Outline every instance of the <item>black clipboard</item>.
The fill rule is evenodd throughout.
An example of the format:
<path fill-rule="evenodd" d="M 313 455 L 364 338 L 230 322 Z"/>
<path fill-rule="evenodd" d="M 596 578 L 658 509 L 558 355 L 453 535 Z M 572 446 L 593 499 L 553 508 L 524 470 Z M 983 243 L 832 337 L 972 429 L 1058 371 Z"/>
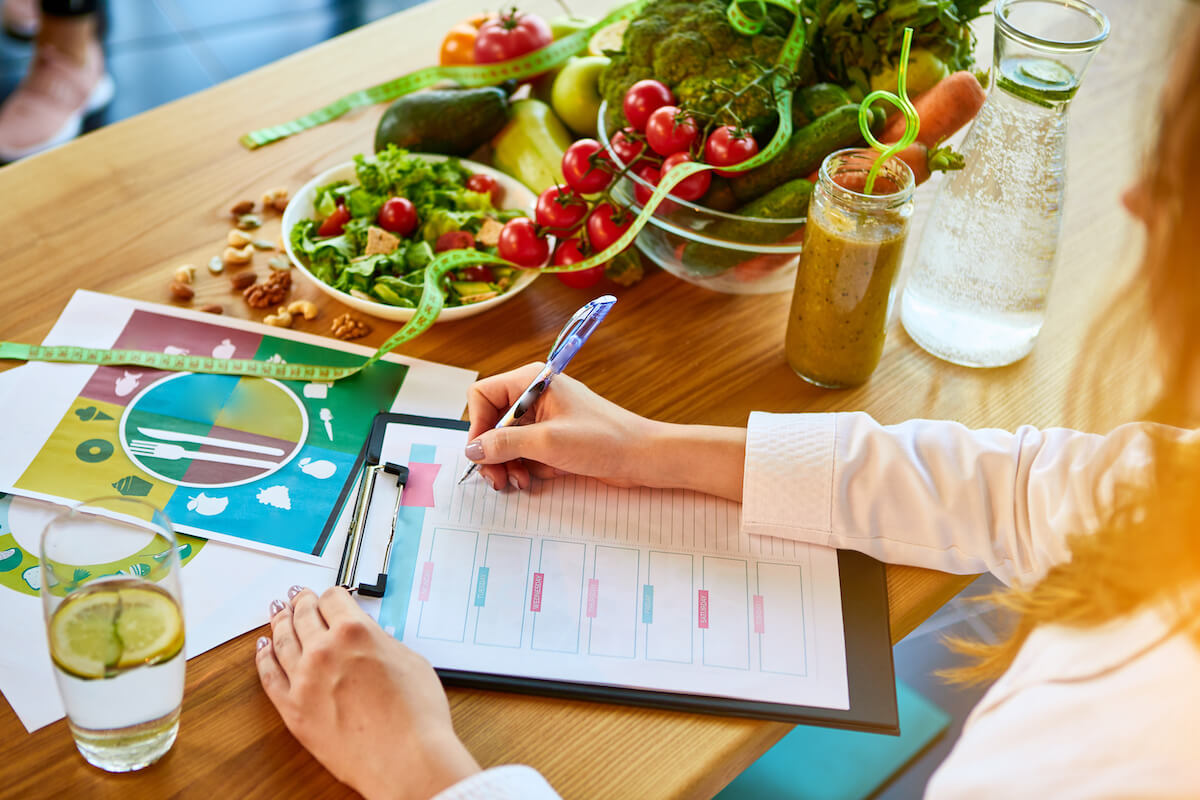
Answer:
<path fill-rule="evenodd" d="M 899 735 L 899 724 L 885 572 L 883 563 L 858 552 L 839 550 L 838 557 L 850 709 L 842 710 L 609 686 L 601 684 L 549 680 L 460 670 L 435 668 L 444 685 L 645 707 L 658 709 L 777 721 Z M 364 454 L 367 463 L 380 463 L 387 426 L 395 423 L 467 431 L 468 422 L 401 414 L 381 413 L 375 417 Z"/>

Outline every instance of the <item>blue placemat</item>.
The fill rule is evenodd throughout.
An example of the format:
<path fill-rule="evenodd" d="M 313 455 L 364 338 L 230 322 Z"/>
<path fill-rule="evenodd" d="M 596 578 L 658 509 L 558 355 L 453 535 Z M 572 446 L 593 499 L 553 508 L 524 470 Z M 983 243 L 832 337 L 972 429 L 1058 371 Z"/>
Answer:
<path fill-rule="evenodd" d="M 901 735 L 893 736 L 799 725 L 716 796 L 718 800 L 859 800 L 870 796 L 946 730 L 951 717 L 902 683 L 896 682 Z"/>

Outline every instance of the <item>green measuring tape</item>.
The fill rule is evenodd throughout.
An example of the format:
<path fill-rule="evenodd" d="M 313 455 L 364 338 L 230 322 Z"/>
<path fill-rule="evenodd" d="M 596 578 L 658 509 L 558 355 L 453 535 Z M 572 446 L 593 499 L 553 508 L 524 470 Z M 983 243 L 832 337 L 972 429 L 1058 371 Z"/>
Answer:
<path fill-rule="evenodd" d="M 105 365 L 142 366 L 161 370 L 269 377 L 283 380 L 336 381 L 356 374 L 428 329 L 436 320 L 444 305 L 443 283 L 448 273 L 470 266 L 486 264 L 520 268 L 499 257 L 468 250 L 454 250 L 439 255 L 426 269 L 421 299 L 411 319 L 359 366 L 320 366 L 192 356 L 130 350 L 110 350 L 63 346 L 38 346 L 0 341 L 0 359 Z M 355 93 L 291 122 L 247 134 L 240 141 L 252 149 L 327 122 L 354 108 L 388 100 L 427 87 L 441 80 L 453 79 L 467 86 L 491 85 L 507 79 L 531 77 L 559 65 L 582 48 L 594 32 L 615 21 L 632 17 L 649 2 L 641 0 L 607 15 L 602 21 L 522 58 L 486 66 L 428 68 Z M 793 13 L 793 22 L 776 64 L 786 70 L 772 76 L 780 125 L 768 145 L 751 159 L 722 169 L 738 173 L 766 164 L 782 150 L 792 133 L 789 74 L 795 71 L 806 44 L 806 27 L 797 0 L 733 0 L 726 11 L 731 26 L 745 35 L 758 35 L 764 24 L 768 2 Z M 674 187 L 693 175 L 716 167 L 696 162 L 681 163 L 664 176 L 626 232 L 607 249 L 575 264 L 542 268 L 543 272 L 574 272 L 602 266 L 627 248 Z"/>

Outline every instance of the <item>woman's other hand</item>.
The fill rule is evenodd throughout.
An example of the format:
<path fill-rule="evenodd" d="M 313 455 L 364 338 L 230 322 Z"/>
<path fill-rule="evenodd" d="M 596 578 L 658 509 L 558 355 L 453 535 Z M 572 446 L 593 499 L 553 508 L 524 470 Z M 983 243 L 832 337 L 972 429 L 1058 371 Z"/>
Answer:
<path fill-rule="evenodd" d="M 443 686 L 427 661 L 384 632 L 340 586 L 326 590 L 319 598 L 312 590 L 293 587 L 288 591 L 290 602 L 275 601 L 271 608 L 272 639 L 259 638 L 256 662 L 263 688 L 296 739 L 333 775 L 368 798 L 428 798 L 481 769 L 455 735 Z"/>

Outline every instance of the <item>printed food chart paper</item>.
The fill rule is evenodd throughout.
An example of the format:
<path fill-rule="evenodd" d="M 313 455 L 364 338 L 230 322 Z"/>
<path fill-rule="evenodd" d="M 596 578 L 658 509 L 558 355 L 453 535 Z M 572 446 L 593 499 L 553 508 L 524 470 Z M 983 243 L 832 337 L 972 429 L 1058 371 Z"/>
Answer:
<path fill-rule="evenodd" d="M 388 632 L 428 658 L 436 667 L 839 709 L 849 708 L 843 620 L 836 551 L 781 539 L 742 534 L 739 504 L 685 491 L 616 488 L 576 476 L 535 483 L 531 490 L 494 492 L 478 477 L 455 483 L 467 463 L 462 454 L 467 435 L 461 430 L 390 424 L 383 451 L 384 460 L 407 465 L 411 476 L 403 494 L 384 599 L 370 607 Z M 376 487 L 358 579 L 373 579 L 386 542 L 396 488 L 383 478 Z"/>
<path fill-rule="evenodd" d="M 143 472 L 122 444 L 120 422 L 127 410 L 136 427 L 189 434 L 194 418 L 168 412 L 162 426 L 133 417 L 142 405 L 127 402 L 172 376 L 136 370 L 138 386 L 120 396 L 117 387 L 126 370 L 112 370 L 111 397 L 95 389 L 94 373 L 107 369 L 76 365 L 29 364 L 0 373 L 0 453 L 0 490 L 15 490 L 0 499 L 0 664 L 0 689 L 29 731 L 59 719 L 63 713 L 47 653 L 36 569 L 38 537 L 47 520 L 62 507 L 35 497 L 20 481 L 41 458 L 57 433 L 59 441 L 54 447 L 71 471 L 84 474 L 79 488 L 61 481 L 51 487 L 72 499 L 120 493 L 138 485 L 127 477 L 142 479 L 153 486 L 142 499 L 166 505 L 175 524 L 185 519 L 196 536 L 180 535 L 185 620 L 189 658 L 265 623 L 270 600 L 282 597 L 294 583 L 321 589 L 330 585 L 344 538 L 349 509 L 343 509 L 319 558 L 304 547 L 320 538 L 329 519 L 299 520 L 314 503 L 290 487 L 308 491 L 338 484 L 349 443 L 338 436 L 361 416 L 360 448 L 375 412 L 381 409 L 456 419 L 462 412 L 473 372 L 408 358 L 394 358 L 382 385 L 394 384 L 396 366 L 404 371 L 391 398 L 375 385 L 380 405 L 367 411 L 339 404 L 332 392 L 322 398 L 305 396 L 304 384 L 284 387 L 303 404 L 309 424 L 308 445 L 292 448 L 289 462 L 265 477 L 263 488 L 246 483 L 231 487 L 185 486 L 189 478 L 178 479 L 180 463 L 143 459 L 152 472 Z M 201 346 L 220 347 L 226 338 L 238 348 L 251 346 L 247 336 L 259 336 L 262 354 L 304 353 L 308 363 L 330 363 L 347 353 L 368 354 L 370 350 L 292 331 L 277 331 L 250 323 L 86 292 L 77 292 L 45 343 L 108 347 L 148 315 L 168 316 L 173 335 L 136 346 L 163 350 L 183 333 Z M 236 508 L 251 508 L 250 522 L 291 517 L 295 524 L 288 535 L 257 541 L 238 536 Z M 277 424 L 265 443 L 258 430 L 242 431 L 236 417 L 214 438 L 281 449 L 297 431 Z M 292 509 L 257 502 L 258 489 L 288 485 Z M 278 401 L 287 414 L 286 395 L 277 391 L 265 399 L 268 408 Z M 246 457 L 283 460 L 278 456 L 233 449 Z M 335 474 L 320 478 L 329 468 L 320 462 L 333 463 Z M 331 419 L 323 421 L 320 409 L 329 407 Z M 107 463 L 122 468 L 95 473 Z M 182 442 L 186 449 L 204 449 L 193 442 Z M 211 326 L 199 335 L 192 324 Z M 320 349 L 311 357 L 301 346 Z"/>

